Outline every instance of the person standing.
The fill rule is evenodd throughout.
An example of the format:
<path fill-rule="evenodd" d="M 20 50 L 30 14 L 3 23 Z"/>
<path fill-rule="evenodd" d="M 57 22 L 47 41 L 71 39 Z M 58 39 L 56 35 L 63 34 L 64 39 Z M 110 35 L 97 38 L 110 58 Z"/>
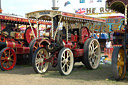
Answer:
<path fill-rule="evenodd" d="M 112 45 L 112 44 L 110 40 L 108 38 L 106 41 L 106 48 L 104 49 L 107 49 L 103 51 L 105 51 L 105 55 L 108 55 L 109 58 L 111 58 L 111 55 L 112 51 L 111 53 Z"/>

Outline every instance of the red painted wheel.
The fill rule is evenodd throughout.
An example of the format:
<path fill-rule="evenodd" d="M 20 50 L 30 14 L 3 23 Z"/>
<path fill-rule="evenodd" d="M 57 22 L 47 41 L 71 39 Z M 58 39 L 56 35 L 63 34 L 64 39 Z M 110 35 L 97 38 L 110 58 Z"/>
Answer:
<path fill-rule="evenodd" d="M 80 37 L 80 39 L 81 37 L 80 42 L 83 43 L 90 37 L 90 33 L 88 28 L 87 27 L 83 27 L 81 30 L 81 31 L 80 35 L 81 33 Z"/>
<path fill-rule="evenodd" d="M 10 70 L 15 66 L 16 62 L 16 54 L 14 50 L 11 48 L 7 47 L 3 49 L 0 51 L 0 67 L 3 71 L 8 70 Z"/>
<path fill-rule="evenodd" d="M 33 31 L 32 33 L 32 31 L 30 27 L 25 30 L 25 34 L 24 37 L 25 35 L 25 39 L 28 43 L 32 42 L 30 41 L 34 39 Z M 37 36 L 37 32 L 35 28 L 33 26 L 33 30 L 34 32 L 36 38 Z"/>

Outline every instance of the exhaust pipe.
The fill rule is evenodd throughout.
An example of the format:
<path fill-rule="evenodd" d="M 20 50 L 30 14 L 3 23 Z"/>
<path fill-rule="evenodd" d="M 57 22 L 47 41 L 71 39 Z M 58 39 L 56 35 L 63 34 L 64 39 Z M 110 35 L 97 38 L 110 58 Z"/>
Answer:
<path fill-rule="evenodd" d="M 2 13 L 1 4 L 1 0 L 0 1 L 0 13 Z"/>

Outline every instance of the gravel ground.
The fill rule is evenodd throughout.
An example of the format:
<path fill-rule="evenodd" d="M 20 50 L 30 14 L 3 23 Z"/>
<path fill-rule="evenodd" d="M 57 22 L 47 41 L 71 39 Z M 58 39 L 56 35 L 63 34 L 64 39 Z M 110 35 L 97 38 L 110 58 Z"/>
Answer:
<path fill-rule="evenodd" d="M 79 85 L 77 84 L 82 85 L 128 85 L 128 73 L 126 74 L 126 78 L 124 80 L 120 81 L 116 81 L 112 79 L 112 75 L 110 65 L 100 65 L 98 69 L 94 70 L 90 70 L 86 69 L 84 65 L 81 63 L 76 63 L 72 72 L 69 76 L 61 76 L 59 73 L 57 68 L 52 68 L 51 66 L 45 74 L 36 74 L 33 69 L 32 66 L 26 65 L 16 65 L 15 68 L 9 71 L 4 71 L 0 70 L 0 85 Z"/>

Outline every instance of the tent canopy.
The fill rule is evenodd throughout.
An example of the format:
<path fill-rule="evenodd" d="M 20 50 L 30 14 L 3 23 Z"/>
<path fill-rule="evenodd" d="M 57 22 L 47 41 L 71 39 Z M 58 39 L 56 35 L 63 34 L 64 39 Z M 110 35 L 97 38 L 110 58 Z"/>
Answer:
<path fill-rule="evenodd" d="M 113 10 L 120 12 L 124 14 L 125 10 L 125 5 L 128 5 L 128 0 L 107 0 L 106 3 L 107 7 L 111 8 Z"/>

